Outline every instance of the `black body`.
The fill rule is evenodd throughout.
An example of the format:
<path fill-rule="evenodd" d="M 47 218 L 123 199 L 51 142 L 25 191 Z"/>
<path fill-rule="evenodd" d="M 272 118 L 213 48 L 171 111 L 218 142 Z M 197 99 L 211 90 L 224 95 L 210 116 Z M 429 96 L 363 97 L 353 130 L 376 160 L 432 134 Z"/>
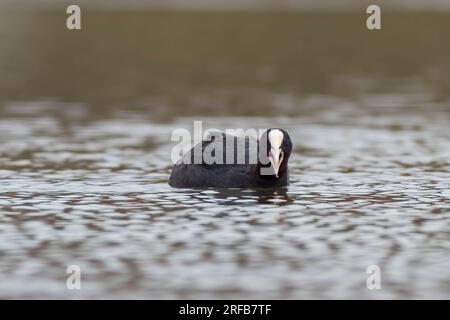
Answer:
<path fill-rule="evenodd" d="M 254 153 L 262 152 L 262 150 L 270 150 L 270 145 L 267 138 L 268 132 L 272 129 L 268 129 L 262 136 L 258 142 L 253 139 L 248 137 L 242 138 L 224 134 L 215 135 L 215 139 L 207 140 L 200 143 L 195 146 L 179 161 L 173 167 L 169 181 L 169 185 L 173 187 L 184 188 L 205 188 L 209 187 L 238 188 L 270 188 L 287 186 L 289 183 L 288 161 L 292 148 L 292 143 L 286 131 L 279 129 L 283 132 L 284 138 L 281 148 L 284 154 L 284 158 L 281 164 L 277 178 L 275 175 L 266 154 L 261 153 L 262 157 L 258 157 Z M 195 148 L 201 155 L 206 148 L 211 148 L 213 143 L 222 143 L 223 155 L 222 164 L 206 164 L 203 160 L 201 164 L 194 164 L 194 152 Z M 234 159 L 233 164 L 226 164 L 226 143 L 228 139 L 234 139 L 234 147 L 232 150 Z M 245 159 L 241 157 L 241 164 L 237 164 L 237 149 L 239 144 L 245 144 Z M 265 175 L 261 174 L 261 167 L 269 168 L 273 174 Z M 255 164 L 250 164 L 251 155 L 259 161 Z M 264 148 L 261 147 L 262 143 L 267 143 L 268 147 Z M 190 164 L 186 164 L 185 160 L 190 158 Z M 257 148 L 251 147 L 256 145 Z"/>

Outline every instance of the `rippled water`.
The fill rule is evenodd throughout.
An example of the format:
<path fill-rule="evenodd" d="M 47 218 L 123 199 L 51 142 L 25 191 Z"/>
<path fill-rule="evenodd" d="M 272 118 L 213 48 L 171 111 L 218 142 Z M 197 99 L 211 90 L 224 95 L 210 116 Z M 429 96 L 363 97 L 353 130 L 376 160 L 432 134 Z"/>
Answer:
<path fill-rule="evenodd" d="M 0 119 L 0 175 L 2 183 L 0 198 L 0 297 L 70 298 L 450 298 L 450 176 L 449 172 L 450 142 L 448 112 L 441 105 L 429 106 L 426 114 L 392 109 L 366 108 L 365 112 L 350 103 L 335 101 L 344 104 L 337 108 L 328 108 L 300 118 L 204 118 L 206 126 L 222 128 L 279 126 L 288 129 L 295 144 L 294 154 L 290 163 L 292 184 L 284 190 L 196 190 L 172 189 L 166 184 L 170 170 L 171 130 L 180 127 L 191 128 L 193 119 L 183 118 L 164 124 L 154 124 L 132 113 L 125 117 L 68 125 L 53 117 L 29 115 L 51 107 L 51 102 L 15 104 L 6 118 Z M 66 266 L 78 264 L 82 271 L 82 291 L 70 291 L 65 288 Z M 366 287 L 366 267 L 372 264 L 380 265 L 382 273 L 382 290 L 369 291 Z M 381 98 L 372 96 L 368 101 Z"/>
<path fill-rule="evenodd" d="M 69 33 L 64 24 L 65 7 L 51 10 L 0 11 L 0 274 L 0 298 L 450 298 L 450 42 L 446 41 L 450 24 L 448 14 L 384 13 L 382 31 L 368 32 L 362 13 L 245 13 L 110 11 L 83 9 L 83 30 Z M 295 146 L 290 160 L 291 186 L 277 190 L 197 190 L 171 189 L 167 183 L 171 165 L 171 132 L 176 128 L 192 129 L 193 120 L 204 120 L 204 128 L 254 128 L 281 127 L 288 130 Z M 82 273 L 82 290 L 66 290 L 66 267 L 78 264 Z M 366 289 L 366 268 L 373 263 L 381 268 L 381 290 Z"/>

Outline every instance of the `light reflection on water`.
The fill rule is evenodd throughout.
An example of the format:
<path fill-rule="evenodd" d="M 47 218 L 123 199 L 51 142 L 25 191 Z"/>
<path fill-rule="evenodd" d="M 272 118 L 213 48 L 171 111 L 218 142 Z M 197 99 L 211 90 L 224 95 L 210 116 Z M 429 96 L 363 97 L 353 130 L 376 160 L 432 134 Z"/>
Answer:
<path fill-rule="evenodd" d="M 252 12 L 244 13 L 121 11 L 105 11 L 83 7 L 83 31 L 69 33 L 64 24 L 65 9 L 0 11 L 0 261 L 0 298 L 450 298 L 450 179 L 449 82 L 450 51 L 448 14 L 383 12 L 383 28 L 378 32 L 368 32 L 362 12 L 321 13 L 317 12 Z M 167 184 L 171 166 L 171 131 L 177 127 L 191 129 L 193 120 L 205 120 L 204 128 L 264 128 L 277 126 L 288 130 L 295 146 L 290 162 L 291 186 L 278 190 L 195 190 L 171 189 Z M 77 263 L 82 269 L 82 291 L 66 290 L 66 266 Z M 366 268 L 373 263 L 382 267 L 382 290 L 366 290 Z"/>
<path fill-rule="evenodd" d="M 73 121 L 68 124 L 64 119 L 46 111 L 54 102 L 16 103 L 0 120 L 0 177 L 2 184 L 0 195 L 0 297 L 85 298 L 450 298 L 450 176 L 449 171 L 450 145 L 447 106 L 409 108 L 407 113 L 394 107 L 381 112 L 379 107 L 358 108 L 354 102 L 339 108 L 330 107 L 291 118 L 205 118 L 205 127 L 226 128 L 262 128 L 278 125 L 288 130 L 294 143 L 294 153 L 290 161 L 292 184 L 284 190 L 204 190 L 172 189 L 166 184 L 170 172 L 171 130 L 180 127 L 191 128 L 193 118 L 177 118 L 173 122 L 156 124 L 146 120 L 143 113 L 122 111 L 121 116 L 95 121 Z M 70 291 L 65 288 L 65 267 L 71 264 L 80 265 L 82 272 L 82 291 Z M 380 265 L 382 272 L 382 291 L 366 290 L 366 267 L 372 264 Z M 72 114 L 83 114 L 83 105 L 71 106 Z"/>

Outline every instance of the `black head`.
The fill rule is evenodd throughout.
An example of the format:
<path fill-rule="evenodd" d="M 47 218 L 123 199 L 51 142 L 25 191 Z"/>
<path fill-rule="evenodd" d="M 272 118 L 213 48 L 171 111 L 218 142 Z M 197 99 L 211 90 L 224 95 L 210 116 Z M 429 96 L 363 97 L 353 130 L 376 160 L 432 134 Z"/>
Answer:
<path fill-rule="evenodd" d="M 287 170 L 287 165 L 292 149 L 292 142 L 288 133 L 284 129 L 276 128 L 271 128 L 266 131 L 262 136 L 260 140 L 260 151 L 261 163 L 264 164 L 270 165 L 271 170 L 269 175 L 275 175 L 276 178 L 283 175 Z"/>

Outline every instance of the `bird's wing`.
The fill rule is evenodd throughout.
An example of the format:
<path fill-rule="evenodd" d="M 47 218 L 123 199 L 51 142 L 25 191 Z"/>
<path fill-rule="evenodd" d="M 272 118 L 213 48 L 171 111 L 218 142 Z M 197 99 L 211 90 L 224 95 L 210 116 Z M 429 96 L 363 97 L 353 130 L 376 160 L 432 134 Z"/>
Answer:
<path fill-rule="evenodd" d="M 230 165 L 251 164 L 256 164 L 257 158 L 258 141 L 256 139 L 249 137 L 239 137 L 219 132 L 210 132 L 206 140 L 199 143 L 183 156 L 180 162 L 192 164 L 197 164 L 212 168 L 217 165 L 224 164 Z"/>

